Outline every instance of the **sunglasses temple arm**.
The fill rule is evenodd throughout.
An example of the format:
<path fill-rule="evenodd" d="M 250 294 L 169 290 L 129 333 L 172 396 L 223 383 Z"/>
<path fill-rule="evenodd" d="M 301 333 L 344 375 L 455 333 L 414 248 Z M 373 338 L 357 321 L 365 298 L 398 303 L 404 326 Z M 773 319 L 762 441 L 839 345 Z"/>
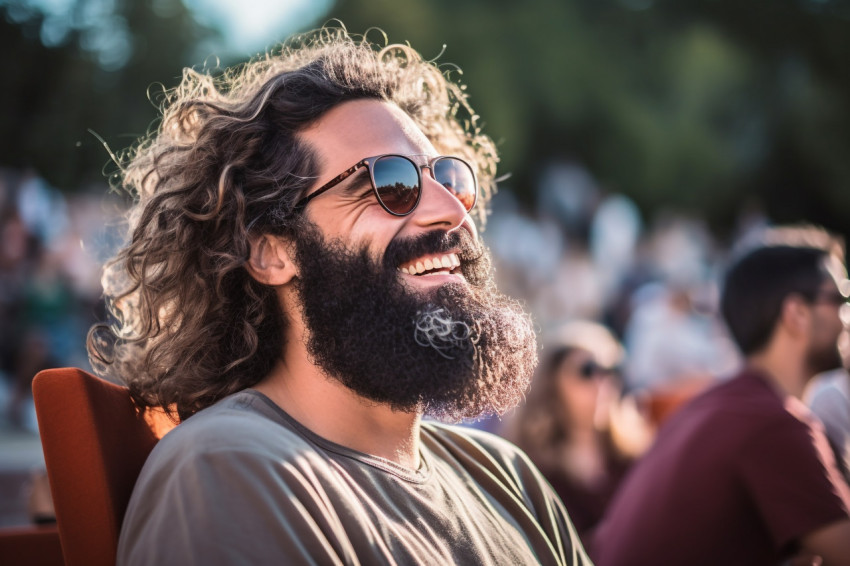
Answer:
<path fill-rule="evenodd" d="M 329 190 L 346 179 L 354 173 L 360 168 L 368 165 L 368 161 L 364 159 L 332 179 L 324 185 L 309 195 L 301 199 L 294 208 L 298 209 L 303 207 L 311 200 Z"/>

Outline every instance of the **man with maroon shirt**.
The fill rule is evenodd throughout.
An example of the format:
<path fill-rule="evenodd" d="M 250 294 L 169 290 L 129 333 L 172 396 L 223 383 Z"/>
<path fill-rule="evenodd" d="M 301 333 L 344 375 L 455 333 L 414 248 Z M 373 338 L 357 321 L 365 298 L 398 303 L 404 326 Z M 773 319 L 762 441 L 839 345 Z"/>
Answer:
<path fill-rule="evenodd" d="M 850 563 L 850 490 L 841 477 L 821 425 L 798 399 L 812 375 L 841 365 L 836 341 L 844 329 L 838 313 L 846 298 L 838 290 L 846 279 L 840 246 L 825 233 L 811 229 L 785 229 L 770 233 L 771 242 L 747 254 L 734 263 L 726 278 L 721 307 L 731 332 L 747 359 L 741 373 L 704 393 L 672 417 L 658 435 L 656 443 L 625 480 L 594 537 L 591 554 L 597 566 L 662 565 L 777 565 L 797 554 L 825 566 Z"/>

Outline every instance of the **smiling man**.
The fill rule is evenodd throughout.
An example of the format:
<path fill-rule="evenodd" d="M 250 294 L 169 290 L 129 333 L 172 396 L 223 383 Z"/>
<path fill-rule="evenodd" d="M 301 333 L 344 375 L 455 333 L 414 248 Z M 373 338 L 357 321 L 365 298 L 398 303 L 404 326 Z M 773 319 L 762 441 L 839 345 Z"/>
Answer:
<path fill-rule="evenodd" d="M 138 480 L 122 527 L 119 564 L 589 564 L 563 507 L 526 457 L 511 445 L 483 433 L 422 420 L 425 414 L 449 421 L 502 412 L 519 402 L 537 360 L 531 321 L 516 303 L 496 291 L 472 215 L 480 220 L 493 187 L 496 157 L 491 140 L 479 132 L 461 89 L 407 46 L 373 47 L 338 30 L 324 29 L 216 81 L 188 70 L 167 103 L 160 129 L 137 147 L 123 169 L 123 184 L 139 198 L 131 214 L 131 240 L 105 270 L 105 292 L 113 321 L 92 331 L 88 346 L 96 370 L 125 380 L 139 406 L 174 410 L 182 420 L 154 449 Z"/>

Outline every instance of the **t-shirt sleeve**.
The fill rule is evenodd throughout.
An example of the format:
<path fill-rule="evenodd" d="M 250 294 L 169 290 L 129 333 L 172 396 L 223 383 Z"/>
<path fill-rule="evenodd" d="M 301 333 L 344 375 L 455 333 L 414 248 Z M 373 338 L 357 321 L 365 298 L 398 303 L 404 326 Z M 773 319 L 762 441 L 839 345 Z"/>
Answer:
<path fill-rule="evenodd" d="M 228 450 L 204 452 L 182 460 L 172 469 L 161 468 L 141 479 L 125 519 L 119 543 L 118 564 L 128 566 L 151 566 L 165 564 L 197 565 L 240 564 L 316 564 L 320 565 L 357 564 L 357 559 L 346 538 L 337 535 L 342 532 L 338 516 L 306 466 L 300 468 L 293 464 L 278 462 L 250 453 L 241 453 Z"/>
<path fill-rule="evenodd" d="M 787 419 L 763 428 L 744 444 L 740 456 L 740 469 L 742 481 L 772 536 L 777 549 L 783 550 L 807 533 L 842 519 L 847 519 L 850 506 L 850 493 L 842 480 L 825 436 L 814 423 L 806 424 L 795 419 Z"/>

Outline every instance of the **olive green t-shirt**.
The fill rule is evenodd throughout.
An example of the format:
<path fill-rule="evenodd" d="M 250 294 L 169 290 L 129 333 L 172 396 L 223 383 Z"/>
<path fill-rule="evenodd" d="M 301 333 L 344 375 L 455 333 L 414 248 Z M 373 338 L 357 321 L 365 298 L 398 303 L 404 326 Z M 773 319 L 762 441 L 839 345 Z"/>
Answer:
<path fill-rule="evenodd" d="M 164 437 L 154 449 L 141 472 L 125 516 L 119 542 L 118 565 L 126 566 L 250 564 L 255 565 L 301 564 L 518 565 L 590 565 L 564 507 L 525 455 L 507 441 L 480 431 L 432 423 L 421 425 L 421 468 L 414 470 L 332 443 L 307 430 L 261 393 L 250 389 L 237 393 L 192 417 Z"/>

